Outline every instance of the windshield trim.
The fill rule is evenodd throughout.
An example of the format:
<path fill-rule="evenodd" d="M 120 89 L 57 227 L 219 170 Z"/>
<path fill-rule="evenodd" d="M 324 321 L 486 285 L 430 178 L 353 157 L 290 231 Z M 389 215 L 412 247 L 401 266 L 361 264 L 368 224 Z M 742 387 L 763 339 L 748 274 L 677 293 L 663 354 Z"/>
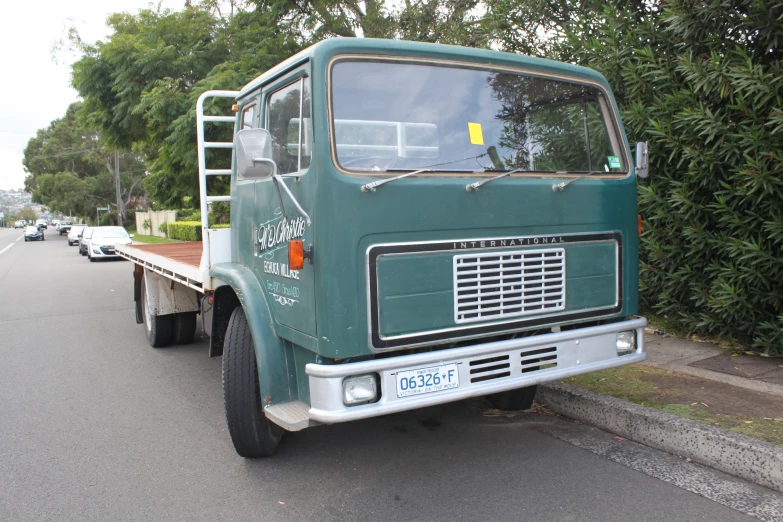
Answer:
<path fill-rule="evenodd" d="M 336 153 L 333 111 L 332 80 L 333 67 L 341 61 L 356 61 L 401 63 L 448 66 L 483 71 L 495 71 L 522 74 L 535 77 L 564 81 L 596 88 L 602 93 L 604 102 L 601 106 L 602 112 L 607 111 L 614 132 L 608 134 L 619 144 L 619 151 L 626 166 L 625 172 L 603 175 L 591 175 L 589 179 L 622 180 L 631 177 L 633 170 L 629 155 L 630 147 L 622 128 L 615 104 L 609 103 L 610 93 L 600 82 L 559 73 L 534 70 L 523 66 L 497 65 L 457 60 L 369 54 L 339 54 L 331 58 L 327 65 L 326 76 L 327 115 L 329 135 L 329 144 L 332 166 L 343 175 L 354 177 L 391 177 L 399 174 L 403 170 L 387 171 L 375 171 L 349 170 L 340 165 Z M 495 175 L 496 171 L 474 172 L 469 173 L 463 170 L 439 170 L 420 173 L 417 177 L 454 177 L 458 178 L 471 177 L 483 178 Z M 509 178 L 581 178 L 585 173 L 534 171 L 513 173 Z M 428 168 L 426 164 L 418 168 Z M 406 169 L 412 172 L 416 169 Z"/>

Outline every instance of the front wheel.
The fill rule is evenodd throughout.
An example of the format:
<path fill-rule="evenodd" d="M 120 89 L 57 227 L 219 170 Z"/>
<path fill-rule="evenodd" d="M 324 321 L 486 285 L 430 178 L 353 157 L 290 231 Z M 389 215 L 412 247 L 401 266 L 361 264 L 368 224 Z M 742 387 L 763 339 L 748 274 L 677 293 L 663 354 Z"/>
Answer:
<path fill-rule="evenodd" d="M 492 394 L 488 396 L 489 401 L 498 409 L 506 411 L 518 411 L 527 410 L 531 408 L 536 394 L 537 386 L 534 385 L 523 388 Z"/>
<path fill-rule="evenodd" d="M 283 429 L 269 420 L 264 414 L 254 345 L 248 322 L 242 307 L 237 307 L 232 313 L 225 337 L 222 364 L 222 379 L 227 426 L 235 449 L 240 456 L 247 458 L 257 458 L 270 456 L 275 452 L 284 433 Z"/>

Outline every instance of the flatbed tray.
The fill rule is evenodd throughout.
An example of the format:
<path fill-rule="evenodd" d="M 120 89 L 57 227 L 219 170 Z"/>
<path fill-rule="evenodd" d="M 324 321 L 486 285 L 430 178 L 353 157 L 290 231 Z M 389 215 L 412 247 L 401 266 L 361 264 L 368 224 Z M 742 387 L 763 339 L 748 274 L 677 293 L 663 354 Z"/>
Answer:
<path fill-rule="evenodd" d="M 158 244 L 134 244 L 130 245 L 133 249 L 147 252 L 198 268 L 200 267 L 203 250 L 203 243 L 200 241 L 189 241 L 189 242 Z"/>
<path fill-rule="evenodd" d="M 201 266 L 203 250 L 203 243 L 199 241 L 159 244 L 145 244 L 117 245 L 116 252 L 122 257 L 153 271 L 199 291 L 203 291 L 204 270 Z"/>

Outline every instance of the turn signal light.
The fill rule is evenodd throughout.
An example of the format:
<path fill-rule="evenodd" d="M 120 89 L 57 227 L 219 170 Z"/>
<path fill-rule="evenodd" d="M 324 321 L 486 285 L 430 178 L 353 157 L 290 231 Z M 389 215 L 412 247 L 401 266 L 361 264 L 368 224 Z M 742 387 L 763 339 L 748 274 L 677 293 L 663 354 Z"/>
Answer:
<path fill-rule="evenodd" d="M 292 270 L 300 270 L 304 268 L 304 262 L 305 256 L 303 242 L 302 240 L 293 240 L 289 241 L 288 250 L 289 268 Z"/>
<path fill-rule="evenodd" d="M 641 235 L 643 231 L 643 227 L 641 215 L 638 215 L 638 235 Z"/>

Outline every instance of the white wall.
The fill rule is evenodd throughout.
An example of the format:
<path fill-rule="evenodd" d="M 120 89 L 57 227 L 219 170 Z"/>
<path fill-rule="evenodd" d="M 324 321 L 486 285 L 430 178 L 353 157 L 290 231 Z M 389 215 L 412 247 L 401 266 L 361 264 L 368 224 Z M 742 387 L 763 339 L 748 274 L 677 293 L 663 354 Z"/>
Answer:
<path fill-rule="evenodd" d="M 166 222 L 174 222 L 176 219 L 176 211 L 172 210 L 165 210 L 163 211 L 136 212 L 135 216 L 136 222 L 136 230 L 138 234 L 159 236 L 160 237 L 165 237 L 165 234 L 159 231 L 160 224 Z M 148 218 L 150 222 L 150 229 L 144 229 L 141 224 Z"/>

